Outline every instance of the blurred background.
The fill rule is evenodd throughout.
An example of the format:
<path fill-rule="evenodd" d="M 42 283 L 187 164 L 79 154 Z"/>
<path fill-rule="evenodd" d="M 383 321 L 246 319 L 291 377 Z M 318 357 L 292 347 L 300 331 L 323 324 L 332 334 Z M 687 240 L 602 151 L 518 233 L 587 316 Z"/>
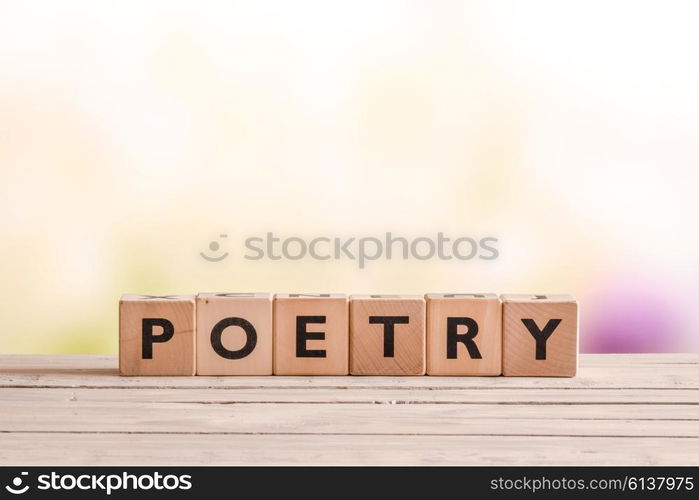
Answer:
<path fill-rule="evenodd" d="M 688 352 L 699 348 L 699 234 L 695 220 L 699 207 L 699 67 L 696 63 L 698 4 L 694 2 L 552 1 L 155 2 L 0 1 L 0 353 L 115 353 L 117 349 L 117 306 L 120 293 L 193 293 L 199 291 L 477 292 L 573 293 L 581 303 L 581 349 L 586 352 Z M 371 262 L 362 271 L 354 261 L 244 260 L 242 240 L 272 231 L 281 236 L 381 236 L 387 231 L 404 236 L 497 236 L 498 260 L 394 260 Z M 220 262 L 208 262 L 199 256 L 215 240 L 232 255 Z"/>

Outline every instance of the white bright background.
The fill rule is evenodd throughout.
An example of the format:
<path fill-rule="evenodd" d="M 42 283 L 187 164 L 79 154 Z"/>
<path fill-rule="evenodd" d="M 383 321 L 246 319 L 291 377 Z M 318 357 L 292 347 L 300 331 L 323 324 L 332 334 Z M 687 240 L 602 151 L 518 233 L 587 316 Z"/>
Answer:
<path fill-rule="evenodd" d="M 698 10 L 696 2 L 386 1 L 344 2 L 70 2 L 0 1 L 0 318 L 0 352 L 116 352 L 117 343 L 116 304 L 122 292 L 167 293 L 227 290 L 382 292 L 422 293 L 431 291 L 571 292 L 581 301 L 581 346 L 586 351 L 678 351 L 699 349 L 697 200 L 699 115 Z M 371 263 L 363 272 L 350 262 L 247 262 L 240 257 L 242 238 L 271 231 L 284 235 L 380 236 L 385 231 L 406 235 L 497 235 L 501 257 L 495 262 L 392 261 Z M 219 233 L 229 233 L 232 258 L 213 266 L 197 256 Z"/>

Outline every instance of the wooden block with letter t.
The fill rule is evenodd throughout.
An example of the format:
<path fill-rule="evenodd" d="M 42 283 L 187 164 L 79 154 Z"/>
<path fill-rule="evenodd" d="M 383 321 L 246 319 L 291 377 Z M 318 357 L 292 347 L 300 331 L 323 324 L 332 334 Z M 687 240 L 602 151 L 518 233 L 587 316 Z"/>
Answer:
<path fill-rule="evenodd" d="M 510 294 L 501 296 L 503 304 L 503 376 L 572 377 L 576 375 L 578 358 L 578 304 L 571 295 L 527 295 Z"/>
<path fill-rule="evenodd" d="M 270 293 L 199 293 L 197 299 L 197 375 L 272 375 L 272 301 Z"/>
<path fill-rule="evenodd" d="M 276 294 L 274 298 L 274 375 L 348 375 L 348 353 L 349 345 L 348 322 L 348 307 L 347 296 L 343 294 Z"/>
<path fill-rule="evenodd" d="M 352 295 L 350 299 L 350 374 L 355 375 L 425 375 L 425 299 L 420 296 L 394 295 Z"/>
<path fill-rule="evenodd" d="M 502 352 L 501 301 L 497 294 L 426 294 L 427 312 L 427 374 L 447 376 L 470 375 L 494 376 L 502 374 Z"/>
<path fill-rule="evenodd" d="M 195 299 L 193 295 L 144 295 L 128 294 L 122 296 L 119 305 L 119 371 L 121 375 L 133 376 L 148 375 L 195 375 Z"/>

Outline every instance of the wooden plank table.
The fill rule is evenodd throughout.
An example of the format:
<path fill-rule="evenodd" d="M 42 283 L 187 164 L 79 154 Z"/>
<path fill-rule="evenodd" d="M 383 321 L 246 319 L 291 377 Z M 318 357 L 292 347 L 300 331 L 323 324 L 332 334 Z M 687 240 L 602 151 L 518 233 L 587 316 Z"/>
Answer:
<path fill-rule="evenodd" d="M 699 465 L 699 354 L 666 355 L 581 355 L 579 376 L 573 379 L 442 377 L 118 377 L 114 356 L 74 356 L 0 355 L 0 465 L 62 465 L 319 464 L 405 464 L 560 465 L 649 464 Z"/>

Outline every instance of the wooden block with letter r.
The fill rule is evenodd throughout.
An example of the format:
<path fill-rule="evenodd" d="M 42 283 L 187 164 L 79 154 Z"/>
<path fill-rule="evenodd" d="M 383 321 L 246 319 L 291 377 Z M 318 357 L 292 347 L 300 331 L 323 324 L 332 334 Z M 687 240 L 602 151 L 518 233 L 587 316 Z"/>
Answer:
<path fill-rule="evenodd" d="M 146 295 L 128 294 L 122 296 L 119 305 L 119 371 L 121 375 L 133 376 L 148 375 L 186 375 L 191 376 L 195 374 L 195 299 L 193 295 Z"/>
<path fill-rule="evenodd" d="M 274 298 L 274 375 L 348 375 L 348 353 L 349 345 L 348 322 L 348 307 L 347 296 L 343 294 L 276 294 Z"/>
<path fill-rule="evenodd" d="M 496 376 L 502 374 L 502 350 L 501 301 L 497 294 L 490 293 L 462 294 L 426 294 L 427 312 L 427 375 L 456 376 L 462 375 L 477 376 Z"/>
<path fill-rule="evenodd" d="M 578 360 L 578 304 L 571 295 L 535 295 L 507 294 L 501 296 L 503 304 L 503 376 L 572 377 L 576 375 Z"/>
<path fill-rule="evenodd" d="M 197 299 L 197 375 L 272 375 L 272 299 L 270 293 L 198 293 Z"/>
<path fill-rule="evenodd" d="M 350 300 L 350 374 L 355 375 L 425 375 L 425 299 L 421 296 L 399 295 L 351 295 Z"/>

